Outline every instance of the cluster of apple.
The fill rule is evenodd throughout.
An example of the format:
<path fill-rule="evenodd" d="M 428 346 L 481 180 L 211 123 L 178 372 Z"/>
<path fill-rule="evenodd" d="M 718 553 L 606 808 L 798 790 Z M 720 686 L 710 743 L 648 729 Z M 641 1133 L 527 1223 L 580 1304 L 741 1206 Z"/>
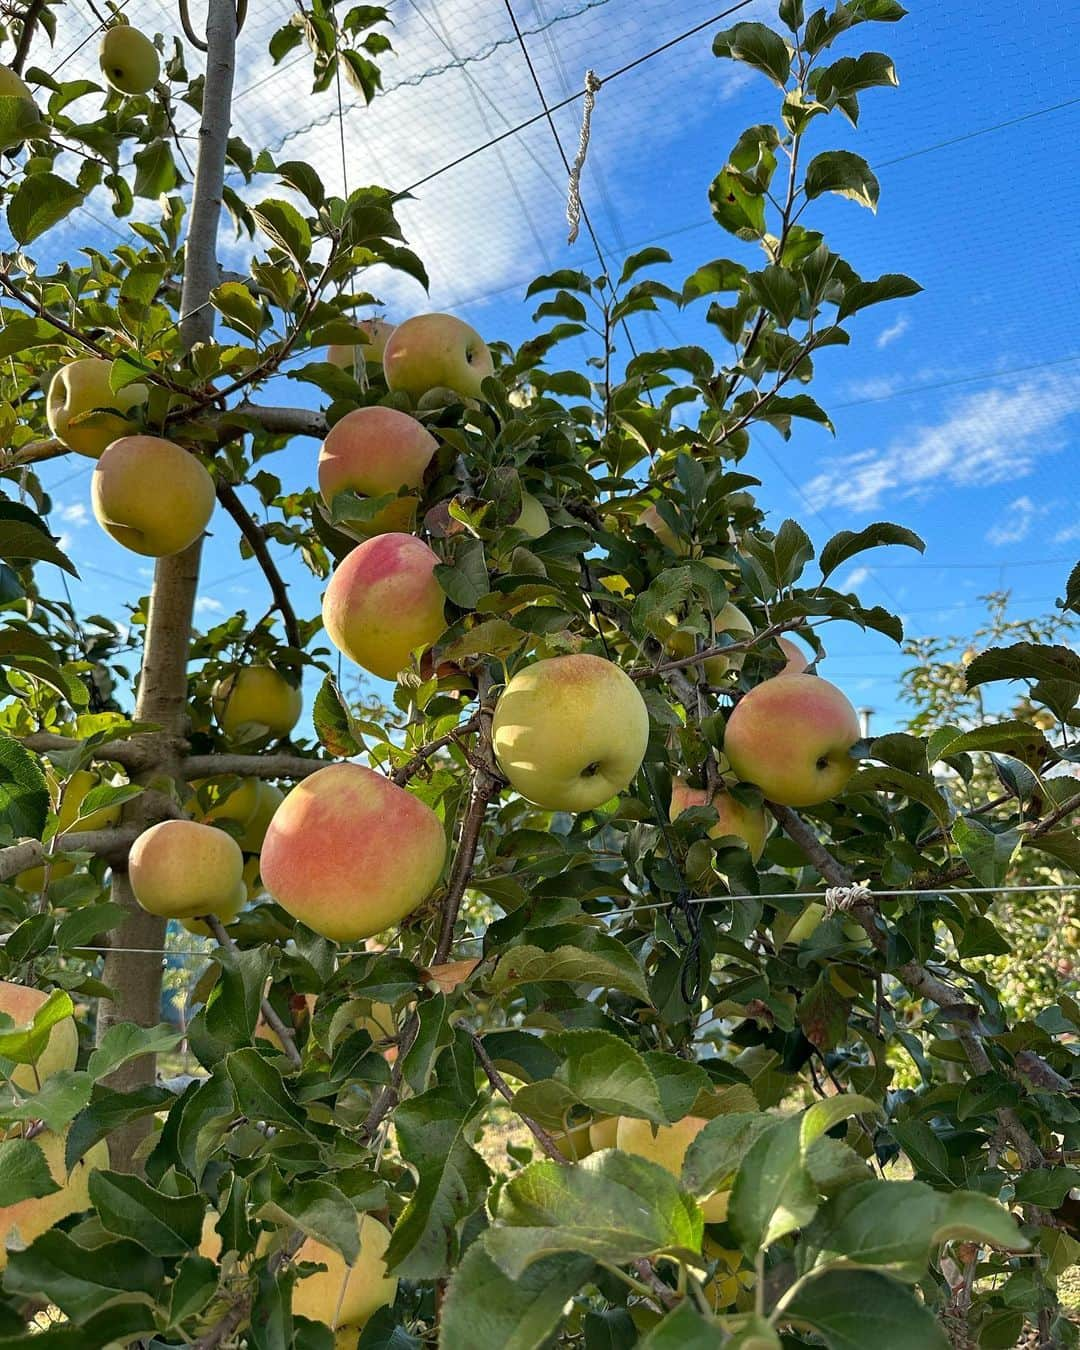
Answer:
<path fill-rule="evenodd" d="M 99 63 L 102 74 L 111 88 L 122 95 L 133 96 L 146 94 L 156 85 L 160 76 L 160 57 L 152 41 L 122 18 L 118 18 L 105 30 L 99 50 Z M 0 98 L 12 101 L 4 119 L 4 134 L 0 136 L 0 152 L 8 150 L 30 137 L 43 135 L 43 120 L 30 88 L 20 75 L 9 67 L 0 65 Z"/>

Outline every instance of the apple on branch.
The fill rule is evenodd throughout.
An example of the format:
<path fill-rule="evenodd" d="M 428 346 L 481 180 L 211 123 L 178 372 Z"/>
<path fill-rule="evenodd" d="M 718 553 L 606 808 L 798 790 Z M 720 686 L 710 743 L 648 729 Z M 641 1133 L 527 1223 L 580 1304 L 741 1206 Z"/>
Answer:
<path fill-rule="evenodd" d="M 332 509 L 336 495 L 348 491 L 367 497 L 379 497 L 419 488 L 439 443 L 416 419 L 395 409 L 376 405 L 352 410 L 332 427 L 320 450 L 317 473 L 320 492 L 326 507 Z M 410 493 L 393 500 L 371 517 L 346 517 L 335 522 L 362 536 L 411 530 L 415 519 L 418 497 Z"/>
<path fill-rule="evenodd" d="M 97 459 L 113 441 L 131 434 L 138 429 L 128 414 L 145 404 L 149 395 L 147 385 L 131 382 L 114 391 L 111 384 L 114 362 L 103 358 L 89 357 L 72 361 L 57 371 L 50 382 L 46 402 L 46 418 L 53 435 L 75 452 Z"/>
<path fill-rule="evenodd" d="M 743 840 L 753 859 L 756 863 L 761 857 L 770 828 L 770 823 L 763 808 L 745 805 L 727 791 L 721 790 L 714 795 L 711 805 L 718 821 L 707 830 L 710 838 L 734 837 Z M 670 818 L 673 822 L 683 812 L 693 807 L 709 805 L 708 792 L 693 788 L 682 778 L 674 778 L 672 785 Z"/>
<path fill-rule="evenodd" d="M 426 314 L 411 318 L 398 325 L 388 339 L 383 354 L 383 366 L 388 387 L 393 391 L 404 391 L 416 401 L 433 389 L 444 388 L 469 398 L 480 398 L 482 381 L 493 374 L 494 367 L 490 352 L 480 335 L 462 320 L 447 314 Z"/>
<path fill-rule="evenodd" d="M 500 768 L 514 789 L 529 801 L 546 809 L 580 812 L 596 808 L 625 789 L 641 767 L 649 735 L 649 714 L 636 686 L 618 665 L 597 656 L 581 653 L 545 659 L 523 668 L 513 677 L 497 702 L 492 725 L 493 748 Z"/>
<path fill-rule="evenodd" d="M 195 456 L 170 440 L 146 435 L 124 436 L 112 442 L 101 455 L 94 470 L 91 487 L 94 516 L 105 531 L 124 547 L 144 556 L 159 558 L 182 552 L 202 536 L 210 521 L 216 501 L 214 483 L 208 471 Z"/>
<path fill-rule="evenodd" d="M 101 70 L 110 86 L 116 91 L 128 96 L 144 95 L 156 84 L 160 76 L 160 58 L 153 42 L 140 31 L 124 21 L 107 28 L 100 45 L 99 58 Z"/>
<path fill-rule="evenodd" d="M 268 740 L 285 738 L 293 730 L 301 715 L 303 704 L 301 690 L 274 667 L 265 664 L 246 667 L 225 677 L 216 684 L 212 694 L 212 701 L 216 718 L 225 736 L 249 748 L 258 748 Z"/>
<path fill-rule="evenodd" d="M 234 917 L 247 898 L 243 879 L 244 857 L 236 841 L 226 832 L 213 826 L 187 820 L 168 820 L 151 827 L 138 837 L 129 854 L 129 877 L 136 900 L 149 913 L 166 918 L 187 919 L 213 914 L 225 921 Z"/>
<path fill-rule="evenodd" d="M 856 767 L 849 753 L 862 735 L 857 713 L 844 694 L 836 686 L 816 676 L 801 673 L 777 675 L 755 687 L 740 700 L 727 721 L 723 747 L 731 766 L 741 780 L 758 785 L 766 799 L 791 808 L 816 805 L 838 795 Z"/>
<path fill-rule="evenodd" d="M 80 769 L 72 773 L 64 785 L 57 814 L 55 834 L 60 835 L 69 832 L 75 833 L 108 828 L 119 824 L 121 816 L 121 805 L 101 807 L 80 817 L 82 804 L 89 792 L 101 784 L 101 778 L 91 770 Z M 45 865 L 41 864 L 18 874 L 14 882 L 21 890 L 40 893 L 45 884 Z M 50 880 L 56 880 L 72 874 L 76 865 L 68 859 L 60 859 L 49 866 Z"/>

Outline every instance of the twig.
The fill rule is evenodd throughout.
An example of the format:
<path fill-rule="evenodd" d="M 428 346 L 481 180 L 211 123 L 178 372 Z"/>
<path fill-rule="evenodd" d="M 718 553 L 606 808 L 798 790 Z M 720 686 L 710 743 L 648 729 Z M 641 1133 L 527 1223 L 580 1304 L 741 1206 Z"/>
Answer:
<path fill-rule="evenodd" d="M 245 1293 L 236 1299 L 227 1313 L 209 1332 L 194 1343 L 192 1350 L 216 1350 L 230 1340 L 249 1316 L 253 1299 L 251 1293 Z M 305 1234 L 299 1230 L 293 1230 L 283 1246 L 268 1259 L 267 1268 L 269 1274 L 275 1275 L 295 1256 L 305 1239 Z"/>
<path fill-rule="evenodd" d="M 286 1025 L 273 1008 L 268 998 L 262 997 L 261 1002 L 262 1017 L 278 1037 L 287 1055 L 297 1068 L 302 1066 L 302 1058 L 295 1042 L 294 1031 Z M 203 915 L 203 920 L 210 929 L 219 945 L 235 955 L 240 951 L 216 914 Z"/>
<path fill-rule="evenodd" d="M 30 51 L 36 25 L 44 9 L 46 0 L 31 0 L 21 17 L 22 25 L 18 44 L 10 65 L 11 70 L 21 76 Z"/>
<path fill-rule="evenodd" d="M 497 775 L 491 762 L 491 731 L 492 709 L 485 704 L 491 681 L 484 671 L 478 676 L 478 694 L 480 705 L 478 713 L 480 736 L 469 800 L 442 907 L 442 926 L 432 965 L 438 965 L 447 962 L 453 946 L 454 930 L 461 904 L 473 867 L 486 808 L 498 791 L 501 780 Z"/>
<path fill-rule="evenodd" d="M 288 596 L 288 588 L 270 554 L 262 530 L 244 506 L 232 485 L 224 481 L 218 481 L 216 488 L 218 499 L 233 519 L 247 541 L 265 576 L 284 625 L 289 645 L 299 650 L 303 645 L 297 620 Z"/>
<path fill-rule="evenodd" d="M 1048 832 L 1062 820 L 1080 808 L 1080 794 L 1076 794 L 1068 798 L 1025 833 L 1024 838 L 1028 840 L 1040 837 Z"/>
<path fill-rule="evenodd" d="M 647 667 L 632 668 L 627 672 L 632 680 L 643 680 L 673 671 L 678 671 L 701 663 L 715 656 L 723 656 L 748 651 L 774 637 L 802 626 L 804 621 L 800 618 L 770 625 L 765 629 L 749 638 L 730 643 L 713 645 L 686 657 L 664 660 Z"/>
<path fill-rule="evenodd" d="M 493 1088 L 512 1106 L 514 1094 L 490 1058 L 480 1038 L 476 1034 L 470 1033 L 470 1039 L 479 1062 Z M 551 1134 L 532 1118 L 515 1108 L 516 1113 L 533 1135 L 544 1152 L 550 1159 L 567 1166 L 570 1161 L 560 1152 Z"/>
<path fill-rule="evenodd" d="M 479 726 L 479 713 L 475 713 L 463 723 L 444 735 L 425 744 L 411 759 L 390 774 L 392 782 L 402 787 L 421 771 L 429 759 L 441 749 L 474 730 Z"/>

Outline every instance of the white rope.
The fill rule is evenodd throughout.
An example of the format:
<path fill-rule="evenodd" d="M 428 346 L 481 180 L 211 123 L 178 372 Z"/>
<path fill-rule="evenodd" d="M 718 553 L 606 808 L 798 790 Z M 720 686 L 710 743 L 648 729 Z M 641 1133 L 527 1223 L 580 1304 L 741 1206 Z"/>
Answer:
<path fill-rule="evenodd" d="M 850 912 L 856 905 L 868 903 L 872 903 L 875 894 L 868 889 L 861 886 L 854 885 L 849 887 L 831 887 L 826 889 L 824 897 L 825 916 L 829 917 L 838 912 L 843 913 Z"/>
<path fill-rule="evenodd" d="M 568 243 L 573 244 L 578 237 L 581 217 L 580 178 L 588 151 L 591 131 L 591 118 L 595 102 L 595 97 L 601 86 L 600 79 L 591 68 L 586 74 L 582 121 L 577 155 L 571 167 L 568 186 L 567 218 L 569 226 Z"/>

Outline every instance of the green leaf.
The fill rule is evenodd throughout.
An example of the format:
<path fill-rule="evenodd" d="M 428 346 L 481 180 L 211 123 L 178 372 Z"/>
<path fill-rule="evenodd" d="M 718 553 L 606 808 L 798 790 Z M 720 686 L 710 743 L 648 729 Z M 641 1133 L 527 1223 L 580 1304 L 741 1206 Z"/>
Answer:
<path fill-rule="evenodd" d="M 620 990 L 648 1003 L 649 995 L 642 971 L 631 951 L 616 939 L 593 928 L 576 925 L 553 925 L 529 931 L 530 942 L 504 951 L 487 983 L 493 992 L 526 983 L 554 981 Z"/>
<path fill-rule="evenodd" d="M 1024 848 L 1033 848 L 1048 855 L 1080 876 L 1080 837 L 1075 830 L 1063 829 L 1036 836 L 1024 837 Z"/>
<path fill-rule="evenodd" d="M 19 1104 L 0 1108 L 0 1117 L 5 1123 L 40 1120 L 52 1131 L 59 1132 L 88 1104 L 93 1086 L 89 1075 L 80 1071 L 63 1070 L 49 1076 L 40 1090 Z"/>
<path fill-rule="evenodd" d="M 242 283 L 229 281 L 211 291 L 211 301 L 230 327 L 253 339 L 258 338 L 266 323 L 267 316 L 261 304 Z"/>
<path fill-rule="evenodd" d="M 801 300 L 801 289 L 795 275 L 786 268 L 775 264 L 771 264 L 761 271 L 750 273 L 746 279 L 749 292 L 758 303 L 777 319 L 781 328 L 788 328 L 798 312 Z"/>
<path fill-rule="evenodd" d="M 724 169 L 714 179 L 709 190 L 709 200 L 714 218 L 726 230 L 741 239 L 749 241 L 760 239 L 765 234 L 765 196 L 748 192 L 739 175 L 731 169 Z"/>
<path fill-rule="evenodd" d="M 902 274 L 885 274 L 873 282 L 856 281 L 845 287 L 843 298 L 837 310 L 837 320 L 841 321 L 846 317 L 869 306 L 883 302 L 910 297 L 920 293 L 923 288 L 910 278 Z M 906 540 L 886 540 L 885 542 L 910 542 Z M 918 546 L 922 549 L 921 540 Z"/>
<path fill-rule="evenodd" d="M 899 545 L 910 547 L 921 553 L 925 551 L 925 544 L 919 536 L 906 528 L 885 522 L 876 522 L 857 532 L 848 530 L 840 531 L 827 542 L 821 551 L 820 562 L 823 578 L 828 576 L 849 559 L 866 550 L 880 546 Z"/>
<path fill-rule="evenodd" d="M 849 151 L 836 150 L 819 153 L 807 167 L 804 188 L 807 199 L 812 200 L 826 193 L 835 193 L 876 211 L 880 193 L 878 180 L 865 160 Z"/>
<path fill-rule="evenodd" d="M 39 1198 L 55 1193 L 60 1189 L 53 1177 L 41 1148 L 31 1140 L 19 1138 L 0 1141 L 0 1209 L 26 1200 Z"/>
<path fill-rule="evenodd" d="M 755 22 L 742 22 L 715 35 L 712 52 L 718 57 L 740 60 L 765 74 L 782 89 L 790 75 L 792 48 L 778 33 L 763 24 Z"/>
<path fill-rule="evenodd" d="M 251 1118 L 304 1128 L 305 1112 L 289 1097 L 280 1073 L 252 1046 L 231 1052 L 225 1059 L 225 1069 L 234 1087 L 241 1110 Z"/>
<path fill-rule="evenodd" d="M 704 1226 L 699 1208 L 665 1169 L 645 1159 L 606 1149 L 571 1168 L 549 1161 L 534 1162 L 507 1180 L 496 1201 L 496 1225 L 486 1238 L 488 1253 L 508 1276 L 516 1280 L 535 1261 L 558 1252 L 577 1252 L 619 1265 L 667 1252 L 699 1253 Z"/>
<path fill-rule="evenodd" d="M 65 991 L 55 988 L 34 1015 L 30 1023 L 21 1026 L 6 1026 L 0 1029 L 0 1057 L 18 1064 L 34 1064 L 40 1059 L 50 1039 L 53 1027 L 73 1015 L 74 1007 L 70 995 Z"/>
<path fill-rule="evenodd" d="M 798 1022 L 808 1040 L 818 1049 L 824 1052 L 833 1050 L 846 1036 L 852 1004 L 837 991 L 826 970 L 822 970 L 812 988 L 803 995 L 798 1004 L 796 1012 Z"/>
<path fill-rule="evenodd" d="M 205 1198 L 197 1194 L 181 1197 L 165 1195 L 134 1175 L 102 1170 L 90 1172 L 88 1180 L 91 1200 L 105 1229 L 118 1237 L 131 1239 L 156 1256 L 182 1256 L 198 1247 L 206 1205 Z"/>
<path fill-rule="evenodd" d="M 1003 680 L 1058 680 L 1080 685 L 1080 655 L 1065 646 L 1025 642 L 999 648 L 992 648 L 976 656 L 966 669 L 966 683 L 968 691 L 982 684 Z"/>
<path fill-rule="evenodd" d="M 468 540 L 466 547 L 459 548 L 452 564 L 440 563 L 434 569 L 434 575 L 446 595 L 460 608 L 468 610 L 475 609 L 481 598 L 489 593 L 490 585 L 483 543 L 477 539 Z"/>
<path fill-rule="evenodd" d="M 849 779 L 844 790 L 847 795 L 881 791 L 898 793 L 926 807 L 935 817 L 943 829 L 949 829 L 950 810 L 947 802 L 932 780 L 891 766 L 880 767 L 872 766 L 857 770 Z"/>
<path fill-rule="evenodd" d="M 120 1335 L 116 1304 L 132 1299 L 155 1305 L 165 1282 L 162 1261 L 131 1241 L 107 1242 L 91 1250 L 76 1243 L 66 1233 L 54 1228 L 42 1235 L 27 1250 L 10 1252 L 4 1281 L 7 1292 L 35 1300 L 43 1296 L 72 1320 L 81 1323 L 101 1309 L 109 1306 L 113 1319 L 112 1335 Z"/>
<path fill-rule="evenodd" d="M 717 259 L 700 267 L 685 280 L 682 291 L 682 302 L 684 306 L 701 297 L 712 294 L 741 291 L 748 272 L 742 264 L 726 259 Z"/>
<path fill-rule="evenodd" d="M 683 1163 L 682 1176 L 683 1183 L 695 1196 L 704 1197 L 710 1195 L 735 1173 L 756 1141 L 776 1124 L 776 1118 L 763 1112 L 739 1112 L 717 1117 L 709 1122 L 690 1144 Z"/>
<path fill-rule="evenodd" d="M 181 1035 L 175 1028 L 162 1024 L 152 1028 L 144 1028 L 132 1023 L 118 1023 L 109 1028 L 88 1061 L 87 1070 L 94 1079 L 104 1078 L 122 1065 L 142 1055 L 164 1053 L 173 1051 L 181 1040 Z"/>
<path fill-rule="evenodd" d="M 792 32 L 797 32 L 804 22 L 804 9 L 803 0 L 780 0 L 778 12 L 781 20 Z"/>
<path fill-rule="evenodd" d="M 42 522 L 27 510 L 25 516 L 17 515 L 13 509 L 16 504 L 0 504 L 0 557 L 11 560 L 52 563 L 73 576 L 78 576 L 78 571 L 62 551 L 58 547 Z"/>
<path fill-rule="evenodd" d="M 301 1180 L 290 1179 L 287 1184 L 277 1187 L 273 1198 L 260 1208 L 256 1216 L 299 1229 L 307 1235 L 339 1252 L 349 1266 L 355 1264 L 359 1254 L 359 1232 L 356 1208 L 343 1192 L 329 1181 L 320 1179 Z"/>
<path fill-rule="evenodd" d="M 689 1296 L 678 1307 L 668 1314 L 638 1344 L 638 1350 L 715 1350 L 721 1342 L 717 1339 L 720 1333 L 717 1324 L 703 1316 L 694 1306 Z M 726 1348 L 739 1344 L 757 1350 L 754 1343 L 725 1337 L 723 1344 Z M 761 1350 L 769 1350 L 774 1345 L 779 1349 L 779 1342 L 774 1336 L 772 1341 L 766 1340 L 760 1342 Z"/>
<path fill-rule="evenodd" d="M 172 192 L 179 182 L 176 166 L 169 143 L 163 139 L 156 139 L 137 151 L 133 157 L 136 173 L 132 189 L 135 196 L 153 200 Z"/>
<path fill-rule="evenodd" d="M 9 94 L 0 95 L 0 145 L 13 148 L 20 142 L 32 136 L 43 136 L 48 134 L 48 130 L 35 103 L 24 96 Z"/>
<path fill-rule="evenodd" d="M 488 1255 L 483 1238 L 471 1246 L 451 1279 L 444 1304 L 440 1330 L 439 1350 L 541 1350 L 561 1323 L 566 1305 L 591 1276 L 595 1265 L 591 1257 L 570 1252 L 560 1253 L 536 1261 L 516 1279 L 508 1277 Z"/>
<path fill-rule="evenodd" d="M 559 1067 L 553 1076 L 525 1086 L 514 1095 L 515 1109 L 532 1116 L 550 1129 L 563 1129 L 569 1111 L 576 1106 L 586 1106 L 598 1115 L 625 1115 L 647 1119 L 659 1124 L 667 1121 L 656 1082 L 645 1061 L 635 1048 L 614 1034 L 596 1029 L 567 1032 L 545 1039 L 560 1057 Z"/>
<path fill-rule="evenodd" d="M 26 245 L 64 219 L 84 200 L 85 194 L 82 190 L 49 172 L 37 172 L 23 177 L 8 202 L 7 213 L 8 226 L 14 239 L 21 245 Z"/>
<path fill-rule="evenodd" d="M 668 250 L 655 246 L 649 246 L 626 257 L 617 285 L 620 289 L 635 273 L 643 268 L 672 262 L 672 258 Z"/>
<path fill-rule="evenodd" d="M 345 758 L 360 753 L 363 748 L 363 743 L 354 727 L 351 713 L 339 690 L 337 683 L 333 676 L 326 675 L 316 697 L 312 714 L 316 732 L 320 741 L 329 754 L 336 758 Z"/>
<path fill-rule="evenodd" d="M 958 754 L 978 751 L 995 752 L 1006 752 L 1025 759 L 1030 755 L 1040 758 L 1047 748 L 1047 741 L 1043 732 L 1031 724 L 1017 721 L 1006 721 L 964 730 L 951 726 L 937 728 L 928 737 L 928 755 L 930 763 Z"/>
<path fill-rule="evenodd" d="M 309 227 L 295 207 L 283 200 L 267 199 L 253 209 L 253 216 L 263 232 L 298 264 L 302 265 L 310 254 L 312 243 Z"/>
<path fill-rule="evenodd" d="M 151 1085 L 119 1091 L 95 1083 L 89 1103 L 72 1121 L 65 1143 L 65 1164 L 70 1169 L 95 1144 L 125 1124 L 159 1110 L 176 1099 L 167 1089 Z"/>
<path fill-rule="evenodd" d="M 439 1087 L 403 1102 L 393 1114 L 400 1155 L 416 1174 L 416 1189 L 396 1224 L 386 1256 L 388 1270 L 408 1278 L 431 1279 L 446 1275 L 458 1262 L 458 1225 L 482 1203 L 490 1178 L 488 1167 L 469 1141 L 481 1100 L 464 1104 L 452 1089 Z"/>
<path fill-rule="evenodd" d="M 1017 829 L 993 830 L 975 818 L 960 816 L 952 824 L 951 837 L 979 883 L 988 887 L 1001 885 L 1009 874 L 1012 863 L 1021 847 L 1022 837 Z"/>
<path fill-rule="evenodd" d="M 867 1346 L 876 1345 L 888 1350 L 949 1350 L 949 1342 L 933 1314 L 905 1288 L 877 1272 L 845 1269 L 826 1271 L 809 1279 L 798 1288 L 784 1309 L 783 1320 L 807 1327 L 820 1334 L 829 1350 L 866 1350 Z"/>
<path fill-rule="evenodd" d="M 21 315 L 17 317 L 6 317 L 6 322 L 0 329 L 0 359 L 22 354 L 40 346 L 51 345 L 63 340 L 63 336 L 54 325 L 43 319 L 27 315 Z"/>
<path fill-rule="evenodd" d="M 1059 608 L 1070 609 L 1080 614 L 1080 561 L 1071 570 L 1066 583 L 1066 593 L 1063 600 L 1058 601 Z"/>
<path fill-rule="evenodd" d="M 1066 1166 L 1053 1166 L 1027 1172 L 1018 1178 L 1015 1185 L 1015 1198 L 1017 1202 L 1030 1204 L 1049 1209 L 1057 1209 L 1063 1202 L 1070 1190 L 1080 1188 L 1080 1169 Z"/>
<path fill-rule="evenodd" d="M 46 827 L 50 805 L 50 799 L 46 781 L 36 758 L 13 738 L 2 736 L 0 740 L 0 826 L 14 838 L 27 837 L 40 839 Z"/>
<path fill-rule="evenodd" d="M 590 294 L 592 289 L 590 280 L 584 272 L 567 269 L 563 269 L 552 273 L 538 276 L 530 284 L 525 294 L 525 299 L 529 299 L 536 294 L 549 290 L 566 289 Z"/>

